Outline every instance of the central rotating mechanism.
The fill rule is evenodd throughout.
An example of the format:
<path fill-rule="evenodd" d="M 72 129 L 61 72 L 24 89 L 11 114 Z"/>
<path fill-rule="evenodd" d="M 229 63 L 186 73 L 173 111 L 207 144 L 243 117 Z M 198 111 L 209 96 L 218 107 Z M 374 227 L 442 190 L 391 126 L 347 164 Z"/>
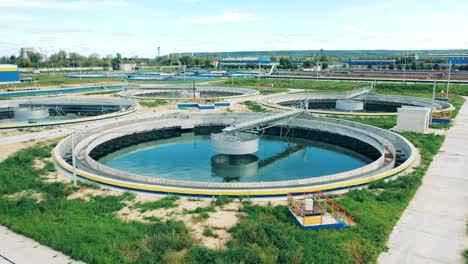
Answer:
<path fill-rule="evenodd" d="M 258 151 L 259 145 L 259 136 L 250 133 L 242 132 L 237 132 L 233 134 L 223 133 L 211 134 L 211 144 L 213 151 L 223 154 L 234 155 L 244 155 L 254 153 Z"/>

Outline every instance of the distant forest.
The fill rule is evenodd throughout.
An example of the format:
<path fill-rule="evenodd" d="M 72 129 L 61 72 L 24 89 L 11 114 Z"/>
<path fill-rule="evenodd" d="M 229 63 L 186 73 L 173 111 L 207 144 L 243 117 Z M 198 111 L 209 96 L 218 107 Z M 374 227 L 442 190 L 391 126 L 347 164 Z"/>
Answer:
<path fill-rule="evenodd" d="M 326 57 L 335 58 L 342 60 L 353 59 L 384 59 L 392 57 L 400 57 L 404 56 L 417 55 L 421 58 L 430 57 L 429 54 L 468 54 L 468 49 L 449 49 L 447 50 L 289 50 L 267 51 L 248 51 L 226 52 L 206 52 L 184 53 L 175 53 L 168 55 L 169 57 L 174 56 L 192 56 L 199 58 L 228 57 L 246 57 L 251 56 L 256 57 L 260 56 L 271 57 L 281 57 L 304 58 L 308 58 L 318 56 L 320 56 L 322 51 Z"/>

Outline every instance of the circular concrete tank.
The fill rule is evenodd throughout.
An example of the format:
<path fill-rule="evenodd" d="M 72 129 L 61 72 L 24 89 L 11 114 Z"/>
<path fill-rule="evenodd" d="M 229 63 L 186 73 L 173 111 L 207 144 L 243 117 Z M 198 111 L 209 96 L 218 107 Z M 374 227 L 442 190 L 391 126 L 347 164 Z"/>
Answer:
<path fill-rule="evenodd" d="M 264 114 L 222 113 L 199 114 L 195 113 L 190 115 L 170 116 L 150 116 L 140 119 L 120 120 L 112 123 L 90 128 L 80 135 L 75 142 L 75 153 L 84 159 L 78 159 L 77 174 L 82 177 L 108 186 L 159 193 L 173 193 L 187 195 L 201 195 L 205 196 L 222 195 L 259 197 L 285 195 L 292 192 L 304 192 L 316 190 L 341 191 L 346 188 L 353 188 L 396 175 L 414 163 L 416 156 L 416 151 L 409 141 L 395 133 L 375 127 L 344 120 L 302 116 L 298 117 L 289 124 L 290 129 L 287 138 L 284 130 L 269 123 L 264 124 L 265 136 L 261 138 L 266 142 L 265 137 L 282 137 L 287 144 L 290 137 L 296 139 L 295 148 L 283 149 L 280 144 L 257 160 L 254 158 L 262 153 L 261 148 L 266 144 L 260 144 L 256 155 L 239 156 L 211 153 L 208 134 L 221 130 L 225 127 L 255 118 L 265 118 Z M 206 166 L 204 175 L 199 175 L 202 170 L 198 170 L 198 174 L 186 174 L 179 178 L 167 177 L 159 172 L 150 174 L 124 170 L 98 160 L 112 153 L 123 154 L 117 151 L 150 140 L 163 140 L 181 136 L 181 133 L 198 133 L 194 138 L 204 138 L 200 141 L 196 140 L 193 146 L 181 148 L 181 150 L 189 150 L 186 157 L 198 157 L 191 160 L 196 163 L 190 163 L 189 159 L 180 159 L 180 171 L 184 171 L 188 166 L 192 168 Z M 290 171 L 293 167 L 289 167 L 284 174 L 274 180 L 268 176 L 278 167 L 271 167 L 288 160 L 303 163 L 322 157 L 306 151 L 302 146 L 308 139 L 341 147 L 370 159 L 365 165 L 341 171 L 329 172 L 315 176 L 313 172 L 317 170 L 318 166 L 309 166 L 303 177 L 298 177 Z M 69 137 L 60 142 L 54 150 L 54 158 L 59 166 L 72 173 L 73 169 L 70 160 L 71 138 Z M 148 164 L 154 165 L 153 160 L 162 160 L 166 153 L 159 153 L 162 148 L 174 149 L 173 140 L 158 145 L 152 153 L 160 157 L 150 160 Z M 179 146 L 192 145 L 191 141 L 181 140 Z M 337 166 L 335 158 L 328 158 L 333 168 Z M 256 175 L 263 170 L 268 169 L 265 173 L 266 177 Z M 134 155 L 132 148 L 123 152 Z M 145 144 L 140 151 L 150 151 Z M 172 164 L 166 164 L 170 173 Z M 119 146 L 114 142 L 127 142 Z M 250 134 L 255 142 L 256 134 Z M 217 140 L 220 145 L 226 141 Z M 211 137 L 224 135 L 220 133 Z M 158 168 L 160 163 L 153 167 Z M 177 157 L 178 153 L 171 155 Z"/>
<path fill-rule="evenodd" d="M 337 100 L 336 103 L 336 108 L 337 110 L 346 111 L 362 111 L 364 108 L 364 104 L 362 101 L 354 100 Z"/>
<path fill-rule="evenodd" d="M 34 108 L 21 107 L 19 108 L 14 109 L 14 118 L 17 120 L 33 120 L 45 118 L 49 116 L 49 109 L 44 107 Z"/>

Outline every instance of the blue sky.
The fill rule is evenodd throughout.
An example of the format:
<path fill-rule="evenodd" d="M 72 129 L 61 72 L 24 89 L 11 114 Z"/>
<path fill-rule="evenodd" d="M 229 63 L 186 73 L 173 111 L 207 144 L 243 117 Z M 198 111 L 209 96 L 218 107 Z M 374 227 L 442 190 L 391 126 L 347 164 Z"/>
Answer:
<path fill-rule="evenodd" d="M 0 0 L 0 56 L 18 53 L 19 47 L 32 47 L 49 54 L 59 50 L 74 51 L 87 55 L 94 53 L 105 55 L 120 52 L 125 56 L 156 56 L 156 47 L 160 46 L 162 54 L 177 52 L 315 49 L 468 49 L 468 30 L 466 26 L 468 14 L 468 0 L 429 0 L 335 1 L 293 0 L 289 1 L 265 0 L 236 0 L 231 1 L 209 0 L 174 0 L 170 1 L 124 0 Z"/>

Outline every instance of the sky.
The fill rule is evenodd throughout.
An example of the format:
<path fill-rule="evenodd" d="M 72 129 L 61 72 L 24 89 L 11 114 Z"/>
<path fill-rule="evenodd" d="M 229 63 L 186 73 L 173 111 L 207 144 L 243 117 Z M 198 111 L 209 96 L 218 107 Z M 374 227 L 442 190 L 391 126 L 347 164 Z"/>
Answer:
<path fill-rule="evenodd" d="M 161 55 L 182 52 L 272 50 L 318 50 L 389 49 L 468 49 L 468 30 L 466 26 L 468 13 L 468 0 L 383 0 L 379 1 L 359 0 L 338 1 L 334 0 L 321 1 L 311 0 L 232 0 L 228 1 L 212 0 L 18 0 L 0 0 L 0 56 L 18 54 L 20 47 L 33 47 L 47 55 L 63 50 L 76 52 L 86 55 L 94 53 L 104 56 L 119 52 L 126 57 L 154 57 L 157 53 L 157 47 L 161 47 Z"/>

